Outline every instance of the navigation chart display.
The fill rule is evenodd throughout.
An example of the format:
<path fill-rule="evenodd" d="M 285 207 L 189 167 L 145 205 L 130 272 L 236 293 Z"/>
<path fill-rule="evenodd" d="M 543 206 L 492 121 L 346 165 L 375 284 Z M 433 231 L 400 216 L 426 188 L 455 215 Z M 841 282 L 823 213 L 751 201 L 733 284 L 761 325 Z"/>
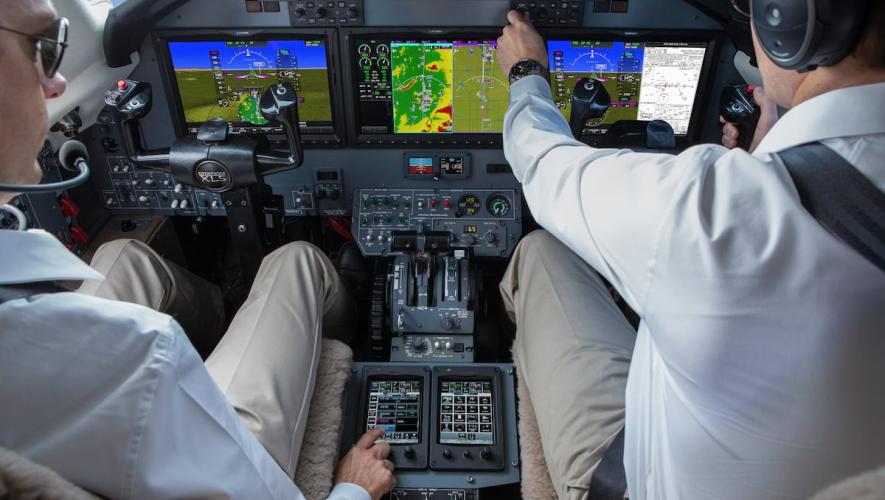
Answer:
<path fill-rule="evenodd" d="M 281 82 L 290 82 L 297 91 L 299 116 L 302 133 L 315 134 L 333 133 L 332 113 L 326 48 L 324 40 L 238 40 L 234 41 L 169 41 L 168 46 L 184 117 L 189 132 L 194 134 L 201 123 L 213 118 L 221 118 L 229 122 L 233 132 L 272 132 L 276 129 L 261 115 L 259 107 L 260 97 L 268 86 Z"/>
<path fill-rule="evenodd" d="M 548 60 L 550 64 L 550 81 L 555 102 L 568 120 L 571 110 L 571 97 L 575 83 L 584 76 L 601 80 L 612 99 L 612 105 L 604 116 L 587 122 L 585 133 L 602 134 L 612 124 L 620 120 L 666 120 L 678 135 L 687 135 L 708 43 L 682 43 L 550 40 L 548 44 Z"/>
<path fill-rule="evenodd" d="M 502 133 L 504 115 L 508 105 L 508 80 L 499 68 L 496 58 L 497 43 L 493 40 L 385 40 L 363 39 L 355 44 L 355 71 L 359 102 L 360 132 L 366 134 L 469 134 Z"/>

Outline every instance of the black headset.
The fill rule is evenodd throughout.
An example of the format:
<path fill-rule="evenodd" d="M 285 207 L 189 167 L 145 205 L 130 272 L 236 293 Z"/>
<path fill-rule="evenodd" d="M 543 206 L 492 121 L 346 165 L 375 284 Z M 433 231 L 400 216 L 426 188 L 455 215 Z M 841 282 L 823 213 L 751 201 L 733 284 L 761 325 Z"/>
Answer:
<path fill-rule="evenodd" d="M 752 12 L 753 22 L 763 50 L 774 63 L 783 68 L 802 72 L 814 70 L 819 66 L 830 66 L 836 64 L 849 54 L 863 33 L 871 2 L 881 0 L 752 0 Z"/>

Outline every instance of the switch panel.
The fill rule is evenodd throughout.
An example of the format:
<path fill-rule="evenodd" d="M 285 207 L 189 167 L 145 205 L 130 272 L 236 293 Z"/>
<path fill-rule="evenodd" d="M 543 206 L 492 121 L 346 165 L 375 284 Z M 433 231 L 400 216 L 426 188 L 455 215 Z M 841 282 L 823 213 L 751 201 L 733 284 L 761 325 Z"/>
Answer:
<path fill-rule="evenodd" d="M 537 26 L 581 26 L 584 18 L 584 0 L 539 1 L 523 1 L 511 0 L 511 9 L 530 13 L 530 17 L 533 24 Z"/>
<path fill-rule="evenodd" d="M 420 335 L 406 335 L 391 338 L 391 362 L 417 361 L 444 362 L 474 362 L 474 345 L 472 336 Z"/>
<path fill-rule="evenodd" d="M 471 248 L 475 256 L 510 256 L 521 234 L 521 192 L 514 190 L 501 190 L 367 189 L 355 191 L 354 198 L 352 231 L 364 255 L 387 255 L 390 251 L 390 239 L 393 231 L 414 231 L 421 233 L 432 231 L 448 231 L 452 248 Z"/>
<path fill-rule="evenodd" d="M 363 0 L 290 0 L 289 3 L 291 24 L 298 27 L 311 26 L 361 26 L 364 22 Z"/>
<path fill-rule="evenodd" d="M 193 189 L 176 182 L 171 174 L 136 166 L 125 156 L 107 156 L 107 171 L 112 189 L 103 189 L 102 194 L 104 204 L 111 209 L 139 209 L 163 212 L 170 214 L 197 215 L 199 207 Z M 216 198 L 203 196 L 202 202 L 211 204 Z"/>

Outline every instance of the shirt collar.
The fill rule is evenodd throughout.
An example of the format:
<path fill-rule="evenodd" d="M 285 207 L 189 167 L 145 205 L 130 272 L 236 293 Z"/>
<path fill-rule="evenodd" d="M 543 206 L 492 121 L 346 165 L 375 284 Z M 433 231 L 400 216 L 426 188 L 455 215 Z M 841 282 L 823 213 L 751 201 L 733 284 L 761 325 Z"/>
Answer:
<path fill-rule="evenodd" d="M 802 103 L 786 113 L 767 134 L 756 150 L 755 154 L 775 153 L 796 146 L 828 139 L 885 133 L 885 116 L 882 112 L 885 107 L 885 83 L 877 83 L 834 90 L 818 96 Z"/>
<path fill-rule="evenodd" d="M 0 285 L 4 285 L 50 281 L 73 280 L 103 280 L 104 276 L 87 265 L 53 236 L 41 230 L 20 231 L 8 230 L 0 230 L 0 255 L 3 255 L 3 266 L 0 270 Z"/>

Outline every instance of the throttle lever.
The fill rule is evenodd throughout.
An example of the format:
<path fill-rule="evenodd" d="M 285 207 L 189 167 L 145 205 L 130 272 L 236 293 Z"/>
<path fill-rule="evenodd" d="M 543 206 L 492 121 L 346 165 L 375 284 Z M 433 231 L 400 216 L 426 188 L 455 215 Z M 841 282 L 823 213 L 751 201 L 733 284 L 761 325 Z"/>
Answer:
<path fill-rule="evenodd" d="M 722 91 L 720 98 L 720 114 L 726 121 L 735 125 L 739 130 L 738 147 L 749 151 L 758 121 L 761 114 L 760 109 L 753 96 L 754 86 L 750 85 L 727 85 Z"/>
<path fill-rule="evenodd" d="M 581 78 L 576 83 L 572 94 L 571 101 L 570 126 L 573 135 L 577 140 L 582 134 L 583 128 L 588 120 L 604 116 L 606 112 L 611 104 L 611 98 L 608 92 L 604 87 L 603 83 L 598 80 L 590 78 Z"/>

